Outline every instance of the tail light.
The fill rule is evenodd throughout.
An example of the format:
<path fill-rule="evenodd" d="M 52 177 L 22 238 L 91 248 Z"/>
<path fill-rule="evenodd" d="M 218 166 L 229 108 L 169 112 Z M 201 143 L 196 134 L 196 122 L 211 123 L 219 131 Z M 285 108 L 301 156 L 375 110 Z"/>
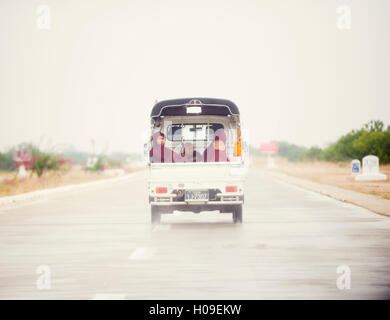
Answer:
<path fill-rule="evenodd" d="M 236 140 L 234 146 L 234 156 L 239 157 L 242 155 L 242 145 L 241 130 L 239 126 L 237 129 L 237 131 Z"/>
<path fill-rule="evenodd" d="M 225 190 L 227 191 L 225 192 L 237 192 L 237 186 L 226 186 Z"/>
<path fill-rule="evenodd" d="M 156 187 L 156 193 L 167 193 L 167 187 Z"/>

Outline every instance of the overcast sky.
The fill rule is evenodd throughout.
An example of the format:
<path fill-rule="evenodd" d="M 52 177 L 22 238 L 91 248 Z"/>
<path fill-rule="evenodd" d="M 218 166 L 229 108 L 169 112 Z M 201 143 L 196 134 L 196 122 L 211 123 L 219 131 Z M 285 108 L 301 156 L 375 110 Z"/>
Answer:
<path fill-rule="evenodd" d="M 238 104 L 242 115 L 243 125 L 250 133 L 250 143 L 254 145 L 271 140 L 283 140 L 307 146 L 314 145 L 324 146 L 348 131 L 372 119 L 380 119 L 390 125 L 390 1 L 347 1 L 333 0 L 261 1 L 209 1 L 140 1 L 108 0 L 104 1 L 2 0 L 0 4 L 0 149 L 25 141 L 53 146 L 60 144 L 71 144 L 80 149 L 90 150 L 92 137 L 98 148 L 108 147 L 109 151 L 142 151 L 143 136 L 149 125 L 149 115 L 155 99 L 198 96 L 226 98 Z M 351 29 L 339 29 L 337 7 L 346 4 L 351 10 Z M 42 13 L 37 11 L 38 5 L 47 5 L 50 10 L 51 25 L 49 30 L 42 28 Z"/>

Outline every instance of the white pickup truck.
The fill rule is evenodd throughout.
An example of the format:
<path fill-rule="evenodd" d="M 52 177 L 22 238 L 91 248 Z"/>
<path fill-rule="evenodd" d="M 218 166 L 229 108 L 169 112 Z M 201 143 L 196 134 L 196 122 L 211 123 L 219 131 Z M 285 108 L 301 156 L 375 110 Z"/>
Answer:
<path fill-rule="evenodd" d="M 212 211 L 217 210 L 221 213 L 232 213 L 233 223 L 242 223 L 242 208 L 244 201 L 244 182 L 247 169 L 246 145 L 242 140 L 239 112 L 237 106 L 229 100 L 206 98 L 191 98 L 161 101 L 155 104 L 151 113 L 151 138 L 146 150 L 149 150 L 148 158 L 149 172 L 149 202 L 151 206 L 151 220 L 153 224 L 160 222 L 161 214 L 173 213 L 174 210 L 198 213 L 202 211 Z"/>

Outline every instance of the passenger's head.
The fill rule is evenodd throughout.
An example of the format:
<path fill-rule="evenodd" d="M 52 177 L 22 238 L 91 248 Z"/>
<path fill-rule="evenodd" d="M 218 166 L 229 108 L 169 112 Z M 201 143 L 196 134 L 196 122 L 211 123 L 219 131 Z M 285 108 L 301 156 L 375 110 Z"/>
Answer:
<path fill-rule="evenodd" d="M 184 152 L 183 156 L 186 158 L 190 159 L 190 158 L 192 159 L 194 151 L 194 147 L 192 143 L 185 143 L 183 146 L 183 154 Z"/>
<path fill-rule="evenodd" d="M 223 129 L 219 129 L 215 132 L 214 137 L 214 146 L 215 150 L 225 151 L 226 149 L 226 135 Z"/>
<path fill-rule="evenodd" d="M 165 135 L 161 132 L 155 132 L 152 136 L 152 141 L 153 145 L 159 145 L 164 146 L 165 142 Z"/>

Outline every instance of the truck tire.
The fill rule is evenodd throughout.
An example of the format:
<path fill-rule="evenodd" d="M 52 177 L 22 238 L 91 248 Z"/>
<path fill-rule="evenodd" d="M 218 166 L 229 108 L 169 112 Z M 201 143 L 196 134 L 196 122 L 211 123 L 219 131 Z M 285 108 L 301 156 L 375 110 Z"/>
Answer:
<path fill-rule="evenodd" d="M 154 224 L 159 224 L 161 220 L 161 214 L 158 207 L 154 206 L 151 206 L 151 223 Z"/>
<path fill-rule="evenodd" d="M 242 204 L 238 205 L 235 205 L 233 211 L 233 222 L 236 224 L 241 224 L 242 222 Z"/>

